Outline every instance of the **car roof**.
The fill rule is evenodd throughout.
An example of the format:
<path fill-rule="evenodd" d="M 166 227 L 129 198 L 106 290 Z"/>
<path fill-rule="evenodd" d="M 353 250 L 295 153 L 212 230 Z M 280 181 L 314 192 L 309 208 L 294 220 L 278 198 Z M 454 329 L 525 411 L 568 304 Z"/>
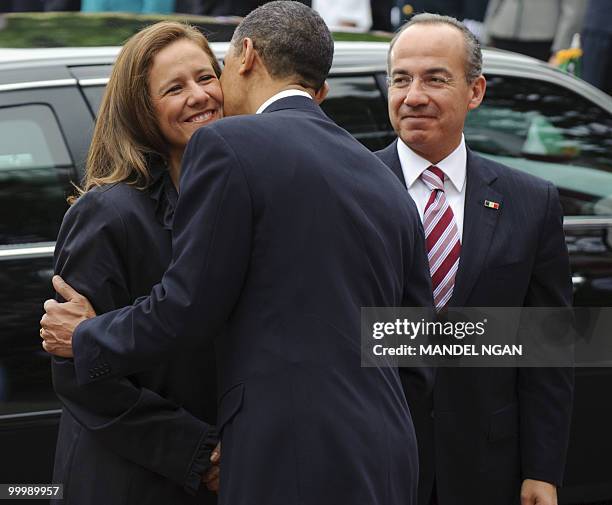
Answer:
<path fill-rule="evenodd" d="M 70 47 L 48 48 L 0 48 L 0 69 L 20 67 L 37 63 L 44 65 L 55 64 L 77 65 L 82 64 L 112 63 L 121 49 L 119 45 L 105 47 Z M 334 64 L 342 67 L 349 66 L 364 66 L 384 70 L 388 46 L 387 42 L 336 42 Z M 501 63 L 519 66 L 524 65 L 526 61 L 532 65 L 542 63 L 532 58 L 514 53 L 491 49 L 483 49 L 484 60 L 496 63 Z M 230 44 L 220 42 L 210 44 L 218 57 L 222 59 Z"/>
<path fill-rule="evenodd" d="M 88 78 L 100 81 L 109 77 L 110 68 L 121 48 L 117 46 L 110 47 L 73 47 L 22 49 L 0 48 L 0 91 L 27 80 L 41 80 L 41 75 L 44 81 Z M 485 74 L 492 73 L 547 81 L 563 85 L 590 99 L 612 113 L 612 98 L 589 84 L 543 62 L 527 56 L 495 49 L 483 49 L 483 65 Z M 332 74 L 350 74 L 364 72 L 385 72 L 388 42 L 336 42 Z M 211 46 L 218 58 L 222 60 L 229 46 L 228 42 L 212 42 Z M 84 77 L 77 71 L 81 67 L 88 67 Z"/>

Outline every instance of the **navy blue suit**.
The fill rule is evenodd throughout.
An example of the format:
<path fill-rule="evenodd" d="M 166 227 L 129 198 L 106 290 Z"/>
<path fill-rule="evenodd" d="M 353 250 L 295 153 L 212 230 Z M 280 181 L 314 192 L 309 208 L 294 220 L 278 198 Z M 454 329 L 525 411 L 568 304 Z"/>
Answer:
<path fill-rule="evenodd" d="M 612 4 L 607 0 L 589 0 L 583 23 L 581 44 L 584 54 L 582 63 L 583 67 L 582 78 L 606 92 L 612 95 Z"/>
<path fill-rule="evenodd" d="M 272 103 L 263 114 L 224 119 L 196 131 L 184 154 L 180 196 L 175 214 L 172 263 L 149 297 L 132 306 L 84 322 L 76 329 L 73 341 L 78 380 L 86 384 L 150 367 L 170 350 L 215 338 L 221 383 L 218 422 L 222 443 L 220 503 L 235 505 L 411 505 L 416 501 L 417 455 L 412 423 L 396 368 L 362 368 L 360 354 L 360 311 L 366 306 L 431 305 L 431 287 L 423 253 L 424 236 L 416 208 L 390 170 L 354 138 L 331 121 L 311 99 L 305 97 L 288 97 Z"/>
<path fill-rule="evenodd" d="M 417 395 L 410 376 L 405 380 L 406 392 L 413 416 L 419 444 L 420 469 L 419 504 L 428 505 L 435 479 L 438 500 L 441 505 L 487 504 L 517 504 L 522 480 L 528 478 L 561 484 L 565 463 L 573 396 L 573 370 L 556 368 L 438 368 L 432 395 Z M 450 305 L 457 307 L 511 307 L 534 306 L 551 307 L 570 306 L 572 297 L 571 277 L 562 224 L 562 212 L 556 188 L 550 183 L 486 159 L 468 150 L 464 226 L 460 261 Z M 395 142 L 377 154 L 406 185 Z M 499 211 L 485 207 L 484 200 L 500 203 Z"/>
<path fill-rule="evenodd" d="M 64 406 L 57 445 L 53 482 L 64 483 L 64 498 L 57 503 L 79 505 L 136 503 L 143 505 L 214 503 L 214 495 L 205 489 L 199 489 L 201 476 L 207 466 L 211 447 L 216 444 L 216 432 L 205 421 L 214 423 L 216 414 L 215 362 L 213 348 L 209 345 L 187 351 L 176 350 L 155 366 L 123 378 L 78 387 L 73 361 L 55 358 L 53 362 L 54 387 Z M 79 199 L 66 213 L 57 241 L 55 259 L 56 272 L 91 301 L 97 313 L 103 313 L 122 306 L 147 293 L 160 279 L 170 260 L 172 217 L 177 196 L 166 169 L 160 165 L 152 168 L 152 183 L 144 191 L 123 183 L 94 188 Z"/>

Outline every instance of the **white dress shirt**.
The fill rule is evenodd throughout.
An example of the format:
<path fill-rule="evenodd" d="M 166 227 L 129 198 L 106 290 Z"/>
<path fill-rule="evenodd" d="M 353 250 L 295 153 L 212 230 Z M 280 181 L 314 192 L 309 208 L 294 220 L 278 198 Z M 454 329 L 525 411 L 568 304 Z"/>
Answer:
<path fill-rule="evenodd" d="M 453 212 L 458 229 L 460 240 L 462 241 L 464 214 L 466 179 L 466 173 L 467 153 L 463 134 L 460 144 L 449 156 L 435 165 L 445 173 L 444 185 L 446 198 Z M 426 204 L 430 196 L 430 191 L 420 177 L 423 171 L 431 166 L 431 163 L 417 154 L 398 138 L 397 147 L 398 153 L 403 173 L 409 193 L 415 202 L 422 221 Z"/>
<path fill-rule="evenodd" d="M 287 89 L 289 90 L 284 90 L 274 95 L 267 100 L 257 109 L 256 114 L 260 114 L 270 105 L 274 102 L 280 99 L 291 96 L 304 96 L 308 98 L 312 99 L 311 95 L 304 91 L 295 89 Z"/>

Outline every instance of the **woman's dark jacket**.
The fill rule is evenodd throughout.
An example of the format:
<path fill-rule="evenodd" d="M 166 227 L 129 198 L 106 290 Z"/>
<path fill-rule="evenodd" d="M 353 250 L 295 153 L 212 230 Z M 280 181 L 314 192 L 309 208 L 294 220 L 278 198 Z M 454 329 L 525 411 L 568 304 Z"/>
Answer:
<path fill-rule="evenodd" d="M 210 425 L 216 422 L 216 378 L 214 349 L 203 347 L 178 349 L 155 367 L 126 378 L 101 382 L 83 387 L 77 386 L 72 360 L 57 358 L 53 361 L 54 387 L 64 406 L 61 420 L 56 452 L 53 483 L 64 483 L 63 505 L 168 505 L 215 503 L 214 496 L 200 484 L 201 475 L 208 466 L 210 452 L 216 443 L 216 432 Z M 55 271 L 74 288 L 89 299 L 98 314 L 130 304 L 139 297 L 147 294 L 161 278 L 171 258 L 171 228 L 177 193 L 165 168 L 158 166 L 153 169 L 151 182 L 145 191 L 124 183 L 108 185 L 91 190 L 77 200 L 65 215 L 58 237 L 55 253 Z"/>

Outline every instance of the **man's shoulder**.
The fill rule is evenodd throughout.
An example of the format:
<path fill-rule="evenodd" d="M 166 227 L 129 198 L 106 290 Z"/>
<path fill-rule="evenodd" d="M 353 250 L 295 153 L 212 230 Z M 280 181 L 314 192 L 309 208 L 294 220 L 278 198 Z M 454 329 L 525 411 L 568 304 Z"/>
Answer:
<path fill-rule="evenodd" d="M 496 185 L 505 187 L 510 190 L 517 190 L 528 189 L 532 191 L 542 191 L 547 192 L 553 184 L 547 180 L 514 168 L 492 159 L 468 150 L 468 178 L 470 170 L 479 170 L 486 173 L 487 175 L 494 176 Z"/>
<path fill-rule="evenodd" d="M 205 142 L 212 138 L 221 139 L 234 147 L 254 144 L 256 145 L 260 143 L 262 138 L 275 139 L 284 135 L 289 135 L 286 122 L 281 120 L 284 111 L 280 111 L 273 114 L 251 114 L 227 117 L 205 126 L 196 131 L 192 138 L 191 143 L 198 142 L 196 143 Z"/>

